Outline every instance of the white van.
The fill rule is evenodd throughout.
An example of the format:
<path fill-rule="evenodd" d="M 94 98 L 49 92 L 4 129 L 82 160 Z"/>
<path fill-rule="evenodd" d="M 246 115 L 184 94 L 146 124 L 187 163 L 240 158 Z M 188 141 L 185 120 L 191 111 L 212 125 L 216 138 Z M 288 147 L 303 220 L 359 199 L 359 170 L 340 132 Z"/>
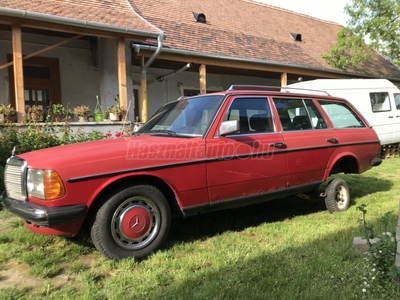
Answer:
<path fill-rule="evenodd" d="M 322 91 L 332 96 L 340 97 L 345 99 L 355 106 L 360 113 L 364 116 L 377 133 L 382 145 L 400 143 L 400 90 L 392 83 L 388 80 L 384 79 L 317 79 L 317 80 L 295 83 L 282 88 L 283 92 L 286 90 L 295 93 L 300 93 L 298 89 L 313 90 L 313 94 L 318 93 L 315 91 Z M 290 90 L 291 87 L 296 89 Z"/>

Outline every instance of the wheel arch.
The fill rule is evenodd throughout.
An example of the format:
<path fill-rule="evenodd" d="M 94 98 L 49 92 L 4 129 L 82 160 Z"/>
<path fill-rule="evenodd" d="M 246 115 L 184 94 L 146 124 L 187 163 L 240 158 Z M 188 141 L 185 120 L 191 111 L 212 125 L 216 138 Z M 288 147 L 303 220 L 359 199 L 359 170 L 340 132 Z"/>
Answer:
<path fill-rule="evenodd" d="M 360 172 L 360 165 L 359 161 L 356 156 L 355 156 L 351 153 L 341 153 L 341 154 L 331 159 L 325 172 L 324 179 L 325 180 L 327 180 L 329 176 L 335 174 L 343 172 L 343 173 L 348 174 L 348 173 L 359 174 Z"/>
<path fill-rule="evenodd" d="M 132 186 L 141 185 L 151 185 L 156 187 L 163 193 L 166 198 L 171 210 L 171 213 L 177 214 L 183 216 L 177 195 L 176 194 L 172 187 L 163 180 L 153 175 L 141 174 L 137 175 L 123 177 L 116 180 L 110 183 L 103 188 L 94 198 L 91 202 L 89 208 L 87 215 L 90 216 L 93 212 L 97 211 L 106 200 L 118 191 Z"/>

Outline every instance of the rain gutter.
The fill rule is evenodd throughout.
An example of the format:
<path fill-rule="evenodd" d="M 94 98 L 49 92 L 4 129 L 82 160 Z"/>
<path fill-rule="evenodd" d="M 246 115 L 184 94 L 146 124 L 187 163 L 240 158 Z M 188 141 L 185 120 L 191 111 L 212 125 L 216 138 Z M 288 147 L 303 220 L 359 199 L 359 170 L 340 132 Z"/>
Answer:
<path fill-rule="evenodd" d="M 68 18 L 62 17 L 39 13 L 22 10 L 11 9 L 2 7 L 0 7 L 0 16 L 6 16 L 26 19 L 31 20 L 36 20 L 48 22 L 65 25 L 68 25 L 82 28 L 93 29 L 110 32 L 132 35 L 152 38 L 156 38 L 164 34 L 149 31 L 133 29 L 132 28 L 110 25 L 94 22 L 87 21 Z"/>
<path fill-rule="evenodd" d="M 347 75 L 352 76 L 372 78 L 382 78 L 395 81 L 400 83 L 400 78 L 396 77 L 376 76 L 368 74 L 363 74 L 350 72 L 342 70 L 338 70 L 326 68 L 314 67 L 303 65 L 290 64 L 290 63 L 275 62 L 262 59 L 255 59 L 243 57 L 236 57 L 232 56 L 200 52 L 184 50 L 164 48 L 162 51 L 165 53 L 176 54 L 184 56 L 195 56 L 199 57 L 217 59 L 233 61 L 245 62 L 259 64 L 276 66 L 285 67 L 290 67 L 300 69 L 305 69 L 315 71 L 320 71 L 339 74 Z M 156 47 L 148 45 L 140 45 L 132 43 L 132 46 L 138 54 L 141 49 L 154 51 Z"/>

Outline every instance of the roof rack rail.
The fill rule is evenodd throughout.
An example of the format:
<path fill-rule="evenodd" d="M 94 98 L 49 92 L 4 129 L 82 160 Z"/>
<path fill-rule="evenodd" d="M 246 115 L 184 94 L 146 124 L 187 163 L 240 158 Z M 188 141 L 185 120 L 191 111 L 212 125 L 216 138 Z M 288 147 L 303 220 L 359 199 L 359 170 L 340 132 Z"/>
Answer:
<path fill-rule="evenodd" d="M 272 86 L 254 85 L 231 85 L 228 91 L 237 90 L 255 89 L 258 90 L 279 90 L 282 88 L 277 86 Z"/>
<path fill-rule="evenodd" d="M 317 90 L 302 88 L 298 88 L 285 86 L 283 87 L 273 86 L 253 85 L 231 85 L 228 91 L 237 90 L 244 90 L 248 89 L 259 90 L 271 90 L 290 93 L 292 92 L 290 90 L 298 91 L 296 90 L 303 91 L 307 91 L 323 93 L 329 96 L 331 96 L 328 92 L 321 90 Z"/>

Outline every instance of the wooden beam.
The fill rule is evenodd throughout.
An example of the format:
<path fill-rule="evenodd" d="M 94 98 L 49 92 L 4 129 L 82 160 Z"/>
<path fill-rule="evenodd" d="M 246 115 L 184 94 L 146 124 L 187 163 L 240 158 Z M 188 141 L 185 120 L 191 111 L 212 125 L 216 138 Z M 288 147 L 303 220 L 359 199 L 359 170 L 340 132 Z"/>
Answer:
<path fill-rule="evenodd" d="M 282 73 L 281 76 L 281 86 L 286 86 L 287 84 L 287 73 Z"/>
<path fill-rule="evenodd" d="M 206 94 L 206 65 L 202 64 L 199 69 L 199 73 L 200 87 L 200 94 Z"/>
<path fill-rule="evenodd" d="M 143 75 L 143 72 L 141 75 L 141 103 L 142 107 L 141 118 L 141 122 L 143 122 L 143 123 L 147 121 L 147 116 L 148 112 L 147 105 L 147 83 L 146 74 Z M 141 69 L 143 69 L 145 62 L 144 56 L 142 56 L 141 61 Z"/>
<path fill-rule="evenodd" d="M 85 35 L 78 35 L 66 40 L 65 40 L 61 42 L 45 48 L 27 55 L 22 58 L 24 60 L 25 60 L 38 55 L 45 52 L 61 46 L 74 40 L 82 37 Z M 0 66 L 0 70 L 10 66 L 13 65 L 13 61 L 10 62 Z"/>
<path fill-rule="evenodd" d="M 120 37 L 117 40 L 117 47 L 118 71 L 119 93 L 120 105 L 127 111 L 128 107 L 127 94 L 127 87 L 126 66 L 125 44 L 125 39 Z"/>
<path fill-rule="evenodd" d="M 33 20 L 26 19 L 13 17 L 1 16 L 0 20 L 0 24 L 8 24 L 19 23 L 22 27 L 26 27 L 38 29 L 55 31 L 83 35 L 95 36 L 99 37 L 110 38 L 122 37 L 126 40 L 137 41 L 144 41 L 149 38 L 145 36 L 138 36 L 134 35 L 108 31 L 101 31 L 103 30 L 85 28 L 76 26 L 59 24 L 55 23 Z"/>
<path fill-rule="evenodd" d="M 288 73 L 294 74 L 302 76 L 306 76 L 330 78 L 340 78 L 345 79 L 354 78 L 354 75 L 343 74 L 326 71 L 313 70 L 304 68 L 297 68 L 288 66 L 280 65 L 263 64 L 255 62 L 233 60 L 214 58 L 186 55 L 177 54 L 173 53 L 161 52 L 157 58 L 158 59 L 167 60 L 185 63 L 185 62 L 190 61 L 196 64 L 232 68 L 252 70 L 263 71 L 267 72 Z M 141 50 L 140 53 L 146 57 L 150 57 L 155 51 Z"/>
<path fill-rule="evenodd" d="M 24 84 L 22 54 L 21 28 L 21 24 L 12 24 L 12 43 L 13 51 L 14 73 L 14 81 L 15 99 L 17 115 L 17 122 L 22 122 L 26 121 L 25 105 L 24 92 Z"/>

